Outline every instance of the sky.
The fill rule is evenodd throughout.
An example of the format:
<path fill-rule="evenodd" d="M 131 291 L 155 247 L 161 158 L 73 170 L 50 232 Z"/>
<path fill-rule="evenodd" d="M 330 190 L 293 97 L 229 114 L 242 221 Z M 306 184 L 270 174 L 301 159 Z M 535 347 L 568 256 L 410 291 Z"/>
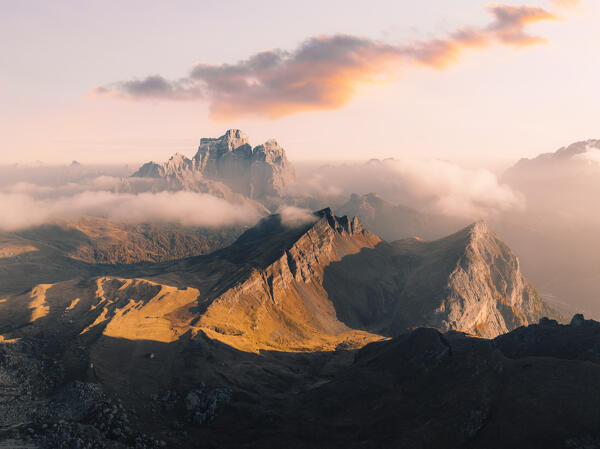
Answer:
<path fill-rule="evenodd" d="M 388 157 L 421 156 L 452 160 L 471 167 L 500 167 L 580 140 L 600 137 L 597 117 L 600 71 L 596 47 L 600 39 L 600 1 L 507 1 L 496 4 L 473 0 L 368 1 L 150 1 L 0 1 L 0 164 L 42 162 L 63 164 L 75 159 L 84 163 L 138 163 L 149 160 L 163 160 L 176 151 L 193 156 L 200 137 L 218 136 L 231 127 L 244 130 L 255 145 L 275 137 L 294 161 L 337 160 L 363 160 Z"/>

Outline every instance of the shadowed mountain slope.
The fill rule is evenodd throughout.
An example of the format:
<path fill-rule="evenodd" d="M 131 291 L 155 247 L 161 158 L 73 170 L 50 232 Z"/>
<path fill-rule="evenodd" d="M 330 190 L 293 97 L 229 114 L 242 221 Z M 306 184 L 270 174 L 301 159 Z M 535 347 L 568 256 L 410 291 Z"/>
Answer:
<path fill-rule="evenodd" d="M 0 344 L 0 442 L 9 439 L 18 447 L 54 448 L 66 441 L 81 440 L 83 445 L 121 449 L 133 447 L 306 448 L 370 448 L 393 447 L 454 449 L 459 448 L 519 448 L 540 447 L 562 449 L 596 447 L 600 442 L 597 424 L 600 417 L 598 348 L 596 344 L 599 326 L 596 321 L 564 326 L 543 320 L 540 324 L 518 329 L 492 341 L 454 332 L 442 334 L 432 328 L 421 328 L 388 340 L 370 344 L 359 350 L 303 353 L 262 352 L 258 354 L 241 352 L 199 333 L 194 336 L 188 333 L 171 343 L 113 338 L 97 330 L 80 335 L 73 332 L 35 334 L 33 326 L 22 330 L 19 342 Z M 575 351 L 547 352 L 559 334 Z M 584 342 L 585 350 L 576 352 L 577 342 Z M 515 354 L 516 347 L 529 354 Z"/>
<path fill-rule="evenodd" d="M 478 222 L 448 237 L 432 242 L 425 242 L 418 239 L 409 239 L 388 243 L 382 242 L 373 249 L 366 249 L 326 268 L 324 285 L 335 305 L 339 318 L 349 326 L 387 335 L 394 335 L 416 326 L 431 326 L 447 330 L 456 329 L 487 337 L 493 337 L 519 326 L 538 321 L 541 316 L 553 314 L 522 275 L 518 259 L 483 222 Z"/>

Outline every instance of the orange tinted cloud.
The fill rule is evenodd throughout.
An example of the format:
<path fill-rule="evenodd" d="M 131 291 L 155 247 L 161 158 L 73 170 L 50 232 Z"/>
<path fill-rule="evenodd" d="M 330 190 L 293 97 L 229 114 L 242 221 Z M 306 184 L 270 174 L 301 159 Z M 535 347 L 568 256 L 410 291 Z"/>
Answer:
<path fill-rule="evenodd" d="M 582 1 L 578 0 L 552 0 L 553 5 L 557 8 L 563 9 L 567 9 L 576 7 L 580 5 Z"/>
<path fill-rule="evenodd" d="M 196 64 L 188 75 L 178 80 L 168 80 L 159 75 L 120 82 L 94 89 L 95 95 L 110 95 L 128 99 L 201 100 L 209 101 L 212 118 L 223 119 L 245 116 L 259 116 L 275 118 L 303 111 L 341 108 L 351 100 L 359 84 L 377 82 L 382 76 L 394 73 L 401 64 L 417 64 L 442 69 L 458 61 L 465 49 L 483 48 L 495 44 L 522 47 L 545 42 L 544 38 L 527 33 L 527 26 L 532 23 L 557 19 L 552 13 L 538 7 L 494 5 L 487 8 L 494 19 L 486 27 L 463 27 L 447 37 L 394 45 L 359 37 L 344 35 L 320 36 L 307 39 L 294 51 L 270 50 L 261 52 L 234 64 Z"/>

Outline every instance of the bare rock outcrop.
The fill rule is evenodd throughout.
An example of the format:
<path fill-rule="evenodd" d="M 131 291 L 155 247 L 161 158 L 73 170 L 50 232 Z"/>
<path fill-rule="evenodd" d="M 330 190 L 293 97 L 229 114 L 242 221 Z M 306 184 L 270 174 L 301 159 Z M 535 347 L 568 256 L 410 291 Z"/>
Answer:
<path fill-rule="evenodd" d="M 246 135 L 241 130 L 231 129 L 219 138 L 202 138 L 196 154 L 190 159 L 178 152 L 165 163 L 148 162 L 132 175 L 133 178 L 151 178 L 160 181 L 162 186 L 173 190 L 184 189 L 212 193 L 216 192 L 225 195 L 224 188 L 248 198 L 265 201 L 272 197 L 278 198 L 284 196 L 286 187 L 295 180 L 294 168 L 287 158 L 284 149 L 273 139 L 253 148 L 250 144 Z"/>
<path fill-rule="evenodd" d="M 494 337 L 517 327 L 538 321 L 541 316 L 553 314 L 521 273 L 518 259 L 504 243 L 482 222 L 478 222 L 448 237 L 430 242 L 414 239 L 401 240 L 390 244 L 383 242 L 371 251 L 364 251 L 330 266 L 326 269 L 324 285 L 335 304 L 340 319 L 350 326 L 386 335 L 396 335 L 416 326 L 431 326 L 444 330 L 459 330 L 486 337 Z"/>

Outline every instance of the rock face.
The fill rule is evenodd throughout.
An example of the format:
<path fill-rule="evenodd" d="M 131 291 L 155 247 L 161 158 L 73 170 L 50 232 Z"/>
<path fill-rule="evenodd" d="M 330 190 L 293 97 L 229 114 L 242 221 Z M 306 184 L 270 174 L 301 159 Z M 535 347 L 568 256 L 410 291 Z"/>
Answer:
<path fill-rule="evenodd" d="M 207 180 L 221 183 L 227 186 L 234 192 L 252 199 L 265 200 L 271 197 L 283 197 L 287 185 L 294 181 L 295 176 L 293 167 L 286 157 L 285 150 L 273 139 L 253 148 L 250 144 L 247 137 L 242 131 L 231 129 L 219 138 L 202 138 L 196 154 L 190 159 L 179 153 L 174 155 L 165 163 L 147 162 L 132 176 L 136 178 L 157 178 L 167 182 L 170 187 L 176 189 L 200 189 L 200 191 L 210 190 L 206 183 Z"/>
<path fill-rule="evenodd" d="M 517 257 L 488 228 L 484 222 L 478 222 L 451 236 L 432 242 L 424 242 L 418 239 L 407 239 L 388 244 L 383 242 L 373 250 L 367 250 L 327 267 L 324 285 L 335 305 L 340 319 L 351 327 L 387 335 L 395 335 L 416 326 L 432 326 L 446 330 L 460 330 L 487 337 L 494 337 L 516 327 L 537 321 L 544 314 L 552 313 L 521 273 Z"/>
<path fill-rule="evenodd" d="M 277 215 L 269 217 L 257 226 L 243 234 L 235 244 L 218 253 L 218 257 L 225 259 L 243 269 L 241 278 L 235 286 L 226 290 L 212 301 L 200 321 L 210 337 L 219 339 L 237 347 L 266 347 L 299 350 L 308 347 L 334 347 L 341 343 L 353 346 L 379 337 L 362 332 L 352 330 L 337 319 L 336 312 L 323 286 L 324 273 L 327 266 L 351 254 L 356 254 L 363 248 L 372 248 L 380 242 L 379 238 L 361 226 L 357 219 L 350 220 L 346 217 L 335 217 L 329 208 L 316 213 L 316 221 L 296 228 L 287 228 Z"/>
<path fill-rule="evenodd" d="M 468 241 L 464 251 L 449 278 L 446 295 L 435 312 L 437 321 L 446 329 L 465 329 L 482 336 L 493 337 L 521 326 L 535 322 L 549 312 L 535 290 L 522 275 L 518 260 L 511 250 L 492 233 L 483 222 L 479 222 L 467 229 Z"/>

